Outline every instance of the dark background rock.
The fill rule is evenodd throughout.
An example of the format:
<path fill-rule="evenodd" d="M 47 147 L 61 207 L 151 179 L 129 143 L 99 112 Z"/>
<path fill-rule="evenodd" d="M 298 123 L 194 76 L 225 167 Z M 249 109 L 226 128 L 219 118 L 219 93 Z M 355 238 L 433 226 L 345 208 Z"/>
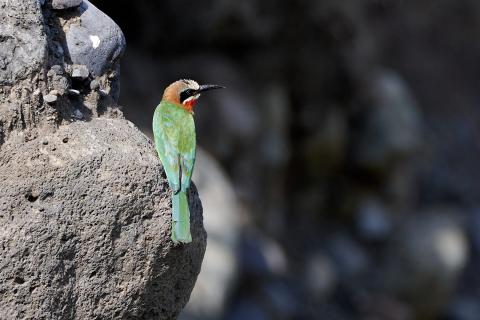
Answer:
<path fill-rule="evenodd" d="M 186 77 L 226 85 L 228 90 L 203 96 L 195 111 L 199 143 L 223 167 L 235 189 L 241 209 L 241 222 L 237 282 L 221 313 L 203 318 L 275 318 L 280 312 L 292 319 L 447 319 L 451 315 L 473 314 L 458 312 L 462 305 L 474 312 L 477 307 L 472 301 L 480 301 L 480 288 L 477 220 L 480 197 L 478 164 L 480 160 L 478 91 L 480 60 L 480 6 L 476 0 L 406 1 L 381 0 L 255 1 L 134 1 L 98 1 L 98 6 L 113 16 L 125 32 L 130 47 L 123 60 L 121 102 L 126 105 L 125 113 L 149 135 L 151 114 L 165 86 L 174 79 Z M 271 287 L 279 289 L 279 298 L 295 292 L 301 307 L 284 310 L 276 302 Z M 465 257 L 453 268 L 430 268 L 433 263 L 454 252 Z M 424 299 L 430 295 L 425 288 L 440 288 L 429 306 Z M 391 277 L 405 282 L 407 294 L 390 282 Z M 280 252 L 286 257 L 271 265 L 269 255 Z M 317 282 L 305 280 L 323 274 L 326 279 Z M 277 250 L 265 250 L 265 242 L 276 244 Z M 453 240 L 441 241 L 444 230 Z M 227 255 L 215 257 L 213 263 L 227 259 Z M 328 263 L 335 272 L 329 274 Z"/>
<path fill-rule="evenodd" d="M 96 9 L 93 20 L 81 19 L 81 26 L 87 30 L 100 31 L 116 35 L 105 40 L 105 48 L 87 58 L 88 66 L 93 67 L 91 78 L 86 70 L 78 77 L 71 77 L 74 70 L 64 31 L 79 25 L 84 7 L 52 11 L 50 0 L 42 5 L 37 0 L 0 2 L 0 131 L 0 260 L 0 319 L 174 319 L 188 300 L 201 266 L 206 244 L 201 203 L 194 185 L 189 193 L 193 242 L 188 245 L 174 245 L 170 238 L 171 220 L 170 190 L 152 142 L 121 114 L 118 103 L 118 62 L 125 45 L 122 32 L 110 18 Z"/>
<path fill-rule="evenodd" d="M 182 312 L 179 319 L 192 320 L 199 319 L 214 318 L 225 311 L 228 299 L 238 279 L 238 258 L 236 251 L 239 244 L 239 234 L 242 228 L 240 219 L 241 209 L 235 195 L 233 186 L 214 158 L 207 154 L 201 149 L 197 149 L 197 158 L 195 164 L 195 170 L 192 178 L 201 196 L 203 211 L 208 213 L 204 218 L 205 229 L 208 229 L 208 244 L 202 266 L 202 271 L 197 279 L 195 287 L 191 294 L 188 306 Z M 222 257 L 221 261 L 217 257 Z"/>

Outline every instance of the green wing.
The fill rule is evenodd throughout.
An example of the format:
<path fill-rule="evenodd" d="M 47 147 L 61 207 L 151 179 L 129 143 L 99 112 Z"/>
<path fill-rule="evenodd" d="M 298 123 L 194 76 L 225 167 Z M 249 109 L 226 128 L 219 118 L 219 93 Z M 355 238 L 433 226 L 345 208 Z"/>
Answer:
<path fill-rule="evenodd" d="M 164 167 L 171 189 L 177 191 L 181 188 L 182 191 L 186 191 L 189 187 L 195 161 L 196 143 L 194 120 L 191 114 L 171 103 L 161 102 L 155 111 L 153 122 L 153 130 L 156 149 Z"/>
<path fill-rule="evenodd" d="M 173 128 L 175 124 L 172 116 L 168 114 L 168 110 L 161 103 L 155 110 L 153 121 L 153 131 L 155 144 L 157 152 L 162 163 L 168 179 L 170 186 L 173 190 L 178 190 L 180 186 L 180 182 L 178 151 L 176 147 L 177 144 L 175 135 L 170 128 Z"/>
<path fill-rule="evenodd" d="M 181 182 L 182 190 L 186 191 L 189 188 L 195 162 L 196 154 L 196 139 L 195 128 L 193 118 L 189 113 L 189 117 L 184 124 L 181 135 L 180 140 L 180 146 L 179 146 L 181 157 L 182 180 Z"/>

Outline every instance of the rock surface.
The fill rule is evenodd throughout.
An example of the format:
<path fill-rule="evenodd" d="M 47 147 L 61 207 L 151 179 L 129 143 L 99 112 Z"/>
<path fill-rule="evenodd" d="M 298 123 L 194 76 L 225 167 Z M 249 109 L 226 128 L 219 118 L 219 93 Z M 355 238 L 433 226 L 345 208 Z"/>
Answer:
<path fill-rule="evenodd" d="M 362 133 L 356 146 L 356 160 L 359 166 L 377 170 L 384 170 L 391 169 L 395 163 L 418 150 L 422 142 L 421 124 L 418 106 L 410 90 L 404 80 L 398 75 L 391 71 L 380 70 L 376 73 L 370 91 L 372 101 L 365 115 L 365 121 Z"/>
<path fill-rule="evenodd" d="M 88 78 L 89 74 L 88 68 L 86 66 L 80 65 L 74 65 L 72 69 L 72 78 L 83 79 L 81 80 Z"/>
<path fill-rule="evenodd" d="M 80 18 L 79 22 L 71 24 L 66 31 L 66 41 L 71 61 L 76 64 L 87 66 L 88 70 L 95 76 L 100 76 L 108 69 L 112 69 L 112 66 L 116 64 L 121 57 L 125 49 L 125 39 L 123 33 L 116 23 L 87 0 L 85 0 L 78 9 Z"/>
<path fill-rule="evenodd" d="M 80 319 L 108 318 L 173 319 L 186 302 L 199 272 L 205 245 L 206 235 L 202 228 L 202 210 L 198 195 L 192 190 L 189 196 L 192 215 L 193 244 L 175 247 L 170 240 L 170 191 L 151 142 L 130 123 L 124 120 L 99 118 L 88 122 L 75 122 L 41 138 L 22 144 L 22 136 L 12 137 L 2 147 L 0 158 L 0 175 L 3 179 L 0 201 L 0 256 L 0 291 L 2 295 L 0 302 L 0 319 Z"/>
<path fill-rule="evenodd" d="M 457 280 L 466 265 L 469 251 L 466 235 L 462 226 L 456 220 L 461 214 L 456 209 L 439 208 L 405 220 L 390 244 L 388 252 L 386 274 L 386 282 L 388 289 L 415 305 L 422 315 L 427 315 L 432 318 L 440 308 L 451 295 Z M 398 277 L 404 271 L 408 269 L 408 277 Z M 428 295 L 428 299 L 423 298 Z"/>
<path fill-rule="evenodd" d="M 52 0 L 52 8 L 55 9 L 66 9 L 78 6 L 82 3 L 82 0 Z"/>
<path fill-rule="evenodd" d="M 206 233 L 203 227 L 201 203 L 194 185 L 189 193 L 193 243 L 186 245 L 174 245 L 170 238 L 171 220 L 170 190 L 152 142 L 124 118 L 118 107 L 118 59 L 125 45 L 121 30 L 105 15 L 85 1 L 84 5 L 97 15 L 97 21 L 81 18 L 84 30 L 94 30 L 107 20 L 117 37 L 108 39 L 104 53 L 110 56 L 91 55 L 89 68 L 93 66 L 95 80 L 81 79 L 88 74 L 84 68 L 78 78 L 72 78 L 74 69 L 66 45 L 59 36 L 63 27 L 75 25 L 78 21 L 69 10 L 54 11 L 35 0 L 10 0 L 7 7 L 5 0 L 0 0 L 0 173 L 2 184 L 0 191 L 0 319 L 174 319 L 187 302 L 199 272 L 206 246 Z M 96 90 L 89 89 L 94 80 Z"/>
<path fill-rule="evenodd" d="M 35 1 L 28 1 L 22 2 L 22 12 L 9 0 L 0 0 L 0 85 L 2 86 L 11 84 L 18 80 L 28 78 L 32 71 L 41 67 L 46 56 L 46 36 L 42 32 L 41 13 L 38 7 L 40 5 Z"/>

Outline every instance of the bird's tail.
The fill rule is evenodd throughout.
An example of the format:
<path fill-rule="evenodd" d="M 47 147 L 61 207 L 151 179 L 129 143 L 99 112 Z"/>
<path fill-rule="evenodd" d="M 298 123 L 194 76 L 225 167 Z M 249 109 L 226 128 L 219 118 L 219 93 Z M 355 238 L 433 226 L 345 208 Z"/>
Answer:
<path fill-rule="evenodd" d="M 190 214 L 189 207 L 186 194 L 184 191 L 181 191 L 176 194 L 174 192 L 172 199 L 172 232 L 171 239 L 176 243 L 180 242 L 183 243 L 191 243 L 192 239 L 190 231 Z"/>

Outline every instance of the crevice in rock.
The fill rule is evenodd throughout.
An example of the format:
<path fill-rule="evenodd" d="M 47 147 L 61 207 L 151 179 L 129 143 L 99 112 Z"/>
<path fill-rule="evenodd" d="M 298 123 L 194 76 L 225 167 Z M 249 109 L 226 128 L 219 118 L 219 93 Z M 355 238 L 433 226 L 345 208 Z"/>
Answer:
<path fill-rule="evenodd" d="M 19 284 L 20 285 L 25 283 L 25 279 L 23 277 L 17 276 L 14 279 L 14 283 L 17 284 Z"/>
<path fill-rule="evenodd" d="M 33 202 L 32 203 L 37 201 L 39 197 L 38 195 L 34 195 L 32 192 L 28 192 L 25 196 L 25 197 L 29 202 Z"/>

